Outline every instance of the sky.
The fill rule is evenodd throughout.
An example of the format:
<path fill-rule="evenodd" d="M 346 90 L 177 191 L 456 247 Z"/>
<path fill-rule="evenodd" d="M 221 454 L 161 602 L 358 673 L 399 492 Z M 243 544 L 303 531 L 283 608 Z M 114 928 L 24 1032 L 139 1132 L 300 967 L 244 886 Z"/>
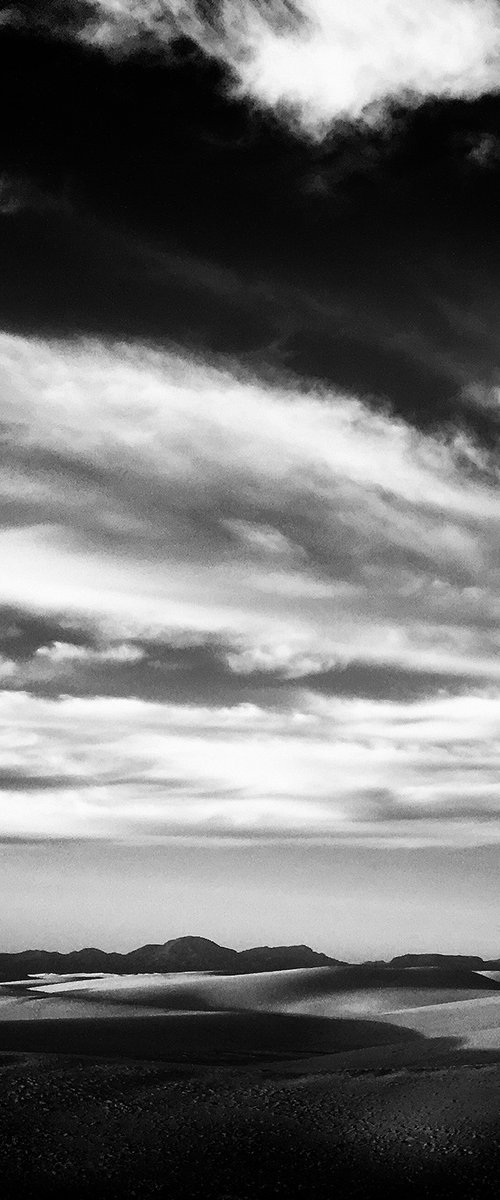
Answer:
<path fill-rule="evenodd" d="M 121 949 L 193 932 L 235 946 L 302 941 L 341 958 L 374 958 L 416 949 L 500 954 L 500 664 L 499 344 L 500 254 L 500 4 L 488 0 L 218 0 L 59 0 L 39 5 L 18 0 L 0 14 L 0 102 L 9 116 L 0 133 L 0 426 L 3 450 L 0 483 L 0 940 L 4 949 L 92 944 Z"/>

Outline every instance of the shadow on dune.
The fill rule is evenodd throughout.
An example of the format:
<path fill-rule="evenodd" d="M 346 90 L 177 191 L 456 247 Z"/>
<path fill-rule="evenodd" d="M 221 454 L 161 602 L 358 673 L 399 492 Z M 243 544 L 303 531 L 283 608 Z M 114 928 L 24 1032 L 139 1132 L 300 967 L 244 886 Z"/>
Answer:
<path fill-rule="evenodd" d="M 5 1020 L 0 1023 L 0 1053 L 50 1054 L 121 1060 L 138 1060 L 197 1067 L 252 1066 L 262 1064 L 278 1074 L 297 1068 L 297 1074 L 314 1072 L 365 1074 L 386 1074 L 407 1069 L 413 1071 L 500 1063 L 500 1048 L 469 1048 L 461 1036 L 428 1036 L 411 1028 L 382 1021 L 252 1012 L 172 1012 L 164 1015 L 138 1017 L 72 1017 L 37 1020 Z"/>
<path fill-rule="evenodd" d="M 457 1065 L 500 1061 L 500 1046 L 469 1047 L 452 1009 L 458 996 L 486 1000 L 500 990 L 497 982 L 480 977 L 477 989 L 471 994 L 472 971 L 410 970 L 322 968 L 244 977 L 195 976 L 173 983 L 160 977 L 138 977 L 129 985 L 110 978 L 104 988 L 52 992 L 29 981 L 14 983 L 1 990 L 12 998 L 12 1010 L 4 1008 L 0 1026 L 0 1051 L 66 1054 L 215 1066 L 296 1061 L 298 1070 L 351 1071 L 401 1070 L 408 1062 L 413 1070 L 430 1064 Z M 357 995 L 366 1007 L 323 1012 L 281 1010 L 279 1005 L 323 996 Z M 438 993 L 440 1000 L 424 1025 L 404 1016 L 405 1004 L 424 1014 Z M 369 996 L 388 998 L 379 1014 L 366 1003 Z M 489 1004 L 480 1010 L 486 1014 L 486 1035 L 493 1016 Z M 390 997 L 398 1001 L 387 1008 Z"/>
<path fill-rule="evenodd" d="M 308 973 L 309 986 L 317 993 L 329 993 L 357 991 L 413 990 L 450 991 L 500 991 L 500 972 L 498 978 L 491 973 L 488 977 L 481 973 L 461 968 L 417 968 L 367 967 L 362 964 L 358 966 L 327 968 L 318 968 Z"/>
<path fill-rule="evenodd" d="M 244 1012 L 240 1013 L 173 1013 L 166 1016 L 149 1016 L 141 1019 L 122 1017 L 82 1017 L 59 1019 L 4 1021 L 0 1023 L 0 1053 L 12 1052 L 65 1055 L 208 1066 L 272 1064 L 279 1073 L 280 1065 L 295 1064 L 304 1070 L 343 1071 L 358 1073 L 386 1073 L 408 1067 L 413 1070 L 500 1062 L 500 1050 L 463 1048 L 462 1038 L 454 1036 L 429 1037 L 403 1026 L 370 1020 L 320 1018 L 307 1016 Z"/>
<path fill-rule="evenodd" d="M 17 1104 L 5 1098 L 5 1131 L 14 1136 L 13 1149 L 0 1141 L 0 1172 L 5 1200 L 92 1197 L 110 1200 L 157 1196 L 170 1200 L 269 1200 L 278 1193 L 292 1200 L 311 1194 L 316 1200 L 420 1197 L 491 1197 L 500 1174 L 500 1135 L 498 1131 L 500 1072 L 457 1072 L 455 1068 L 500 1064 L 500 1050 L 468 1050 L 460 1037 L 432 1037 L 402 1025 L 362 1018 L 333 1018 L 251 1011 L 176 1012 L 154 1014 L 52 1018 L 0 1022 L 0 1067 L 2 1051 L 27 1055 L 17 1067 L 6 1060 L 4 1082 Z M 54 1055 L 40 1066 L 36 1055 Z"/>
<path fill-rule="evenodd" d="M 251 1012 L 172 1012 L 164 1015 L 139 1017 L 70 1017 L 39 1020 L 5 1020 L 0 1023 L 0 1051 L 28 1051 L 40 1053 L 74 1054 L 215 1064 L 252 1062 L 258 1060 L 328 1055 L 375 1046 L 399 1044 L 423 1044 L 427 1040 L 418 1032 L 385 1022 L 357 1019 L 336 1019 L 286 1014 Z"/>

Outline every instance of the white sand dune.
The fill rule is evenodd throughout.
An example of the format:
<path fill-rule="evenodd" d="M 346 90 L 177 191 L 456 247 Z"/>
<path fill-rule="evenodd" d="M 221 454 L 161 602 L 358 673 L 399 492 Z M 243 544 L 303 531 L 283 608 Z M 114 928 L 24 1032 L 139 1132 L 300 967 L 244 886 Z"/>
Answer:
<path fill-rule="evenodd" d="M 496 970 L 485 970 L 476 972 L 483 977 L 491 980 L 495 982 L 500 983 L 500 971 Z"/>
<path fill-rule="evenodd" d="M 500 994 L 449 1001 L 417 1007 L 403 1008 L 379 1015 L 380 1022 L 389 1024 L 392 1031 L 398 1027 L 409 1032 L 408 1041 L 342 1049 L 320 1057 L 298 1059 L 286 1068 L 293 1074 L 304 1075 L 343 1070 L 394 1070 L 430 1066 L 434 1064 L 457 1065 L 462 1061 L 470 1061 L 470 1055 L 476 1053 L 483 1062 L 491 1052 L 492 1058 L 500 1062 Z M 416 1041 L 409 1036 L 413 1033 L 419 1034 L 421 1039 Z"/>
<path fill-rule="evenodd" d="M 113 976 L 91 981 L 75 980 L 38 984 L 36 991 L 52 997 L 82 998 L 129 1004 L 134 1007 L 153 1006 L 158 1009 L 231 1010 L 247 1011 L 306 1012 L 328 1009 L 326 1015 L 341 1002 L 342 992 L 337 991 L 335 973 L 328 968 L 270 972 L 250 975 L 220 976 L 209 973 L 194 972 L 132 976 Z"/>
<path fill-rule="evenodd" d="M 353 986 L 353 975 L 348 971 L 326 967 L 262 973 L 251 975 L 221 976 L 210 973 L 152 974 L 125 976 L 107 976 L 91 979 L 46 980 L 37 982 L 36 992 L 47 996 L 125 1004 L 165 1010 L 228 1010 L 294 1013 L 324 1017 L 377 1015 L 405 1009 L 416 1009 L 457 1001 L 473 1000 L 485 995 L 485 983 L 481 988 L 472 971 L 467 980 L 471 986 L 452 986 L 445 988 L 438 976 L 435 987 L 419 985 L 415 972 L 405 980 L 405 986 L 380 986 L 378 976 L 372 985 Z"/>
<path fill-rule="evenodd" d="M 76 981 L 82 981 L 106 978 L 106 972 L 83 972 L 61 973 L 47 973 L 41 972 L 39 973 L 30 973 L 27 978 L 35 983 L 62 983 Z"/>
<path fill-rule="evenodd" d="M 390 1012 L 391 1023 L 415 1030 L 427 1037 L 455 1037 L 460 1039 L 462 1047 L 486 1046 L 486 1043 L 500 1047 L 500 994 L 494 994 L 472 999 L 455 1000 L 425 1007 L 404 1008 Z"/>
<path fill-rule="evenodd" d="M 400 972 L 393 977 L 364 973 L 361 987 L 359 973 L 337 968 L 310 968 L 250 975 L 226 976 L 195 972 L 165 975 L 77 977 L 39 977 L 0 985 L 0 1029 L 6 1045 L 14 1025 L 32 1026 L 30 1047 L 39 1027 L 44 1045 L 59 1046 L 57 1029 L 61 1029 L 61 1044 L 84 1047 L 88 1039 L 97 1038 L 100 1053 L 111 1044 L 115 1053 L 143 1053 L 147 1057 L 192 1053 L 248 1056 L 263 1053 L 295 1059 L 296 1071 L 395 1068 L 428 1061 L 441 1055 L 458 1056 L 464 1052 L 500 1053 L 500 989 L 496 980 L 463 973 L 458 977 L 438 973 Z"/>

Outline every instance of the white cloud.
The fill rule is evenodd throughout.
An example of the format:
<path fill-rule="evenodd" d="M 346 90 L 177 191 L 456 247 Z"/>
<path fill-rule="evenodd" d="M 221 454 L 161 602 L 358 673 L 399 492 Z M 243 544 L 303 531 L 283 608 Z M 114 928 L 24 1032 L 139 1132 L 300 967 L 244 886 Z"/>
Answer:
<path fill-rule="evenodd" d="M 464 469 L 464 439 L 453 445 L 420 433 L 346 396 L 267 386 L 179 356 L 123 346 L 107 349 L 97 343 L 57 345 L 3 335 L 0 339 L 1 414 L 10 464 L 0 483 L 6 519 L 0 538 L 2 560 L 1 603 L 83 614 L 114 627 L 114 639 L 125 643 L 149 630 L 192 639 L 212 634 L 227 642 L 233 669 L 280 669 L 291 674 L 354 660 L 498 680 L 500 591 L 497 553 L 500 531 L 498 492 L 491 459 L 483 464 L 474 449 Z M 66 652 L 52 648 L 51 660 Z"/>
<path fill-rule="evenodd" d="M 283 712 L 250 705 L 208 709 L 104 699 L 44 701 L 10 691 L 3 709 L 4 834 L 116 836 L 308 836 L 353 839 L 496 840 L 496 785 L 500 760 L 499 695 L 500 513 L 495 462 L 464 442 L 424 435 L 348 396 L 262 383 L 212 365 L 134 346 L 46 342 L 4 335 L 0 337 L 0 412 L 9 467 L 0 480 L 5 525 L 0 534 L 0 603 L 68 615 L 94 627 L 95 647 L 81 646 L 70 638 L 51 641 L 18 667 L 5 657 L 0 667 L 7 686 L 32 687 L 44 678 L 139 663 L 142 653 L 133 640 L 158 635 L 185 646 L 219 638 L 233 672 L 280 671 L 290 678 L 352 663 L 381 672 L 400 670 L 410 679 L 423 671 L 455 679 L 454 696 L 405 705 L 317 698 L 287 687 Z"/>
<path fill-rule="evenodd" d="M 125 699 L 41 700 L 20 692 L 0 697 L 0 836 L 109 837 L 128 840 L 163 839 L 173 837 L 300 838 L 428 843 L 477 844 L 500 841 L 498 774 L 500 763 L 499 691 L 411 705 L 339 700 L 321 702 L 305 693 L 294 710 L 279 714 L 248 704 L 229 709 L 154 704 Z"/>
<path fill-rule="evenodd" d="M 236 90 L 253 102 L 293 121 L 309 134 L 320 137 L 339 119 L 382 119 L 391 101 L 416 104 L 430 97 L 475 97 L 498 88 L 500 49 L 500 16 L 496 0 L 367 0 L 272 0 L 264 5 L 257 0 L 223 0 L 212 8 L 210 18 L 203 19 L 192 0 L 94 0 L 95 19 L 87 25 L 84 36 L 95 44 L 114 50 L 123 50 L 146 38 L 167 47 L 177 31 L 193 37 L 207 53 L 223 61 L 230 71 Z"/>
<path fill-rule="evenodd" d="M 132 663 L 140 661 L 144 656 L 144 652 L 137 647 L 125 644 L 114 645 L 100 649 L 95 649 L 84 646 L 59 641 L 55 641 L 49 645 L 38 648 L 35 654 L 36 658 L 53 667 L 70 663 L 75 663 L 84 665 L 96 663 Z"/>
<path fill-rule="evenodd" d="M 51 644 L 39 646 L 31 656 L 24 656 L 18 662 L 0 657 L 0 684 L 7 682 L 19 688 L 29 688 L 50 683 L 64 691 L 64 680 L 71 678 L 82 678 L 88 669 L 101 668 L 104 674 L 108 668 L 124 666 L 133 666 L 145 659 L 145 651 L 139 647 L 122 642 L 117 642 L 99 647 L 92 647 L 55 640 Z"/>
<path fill-rule="evenodd" d="M 110 55 L 124 55 L 139 47 L 164 50 L 167 57 L 174 37 L 186 36 L 194 40 L 204 53 L 222 63 L 227 71 L 230 90 L 313 138 L 323 138 L 339 120 L 385 123 L 394 102 L 412 107 L 428 99 L 473 98 L 498 90 L 500 59 L 500 11 L 496 0 L 349 0 L 244 0 L 216 0 L 203 11 L 194 0 L 85 0 L 85 5 L 75 0 L 72 22 L 65 15 L 42 12 L 20 16 L 14 5 L 2 18 L 5 23 L 32 23 L 61 37 L 75 36 Z M 485 159 L 481 149 L 480 166 Z"/>

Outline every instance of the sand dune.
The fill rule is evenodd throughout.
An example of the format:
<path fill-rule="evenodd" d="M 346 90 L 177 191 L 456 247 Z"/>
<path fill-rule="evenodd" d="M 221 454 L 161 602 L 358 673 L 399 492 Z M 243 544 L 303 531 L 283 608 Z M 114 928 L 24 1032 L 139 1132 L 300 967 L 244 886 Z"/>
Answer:
<path fill-rule="evenodd" d="M 393 1066 L 458 1053 L 481 1051 L 500 1054 L 500 981 L 471 971 L 409 970 L 382 971 L 325 967 L 232 976 L 195 972 L 165 975 L 37 977 L 0 985 L 0 1049 L 17 1048 L 155 1058 L 172 1061 L 254 1061 L 258 1057 L 297 1059 L 297 1070 L 313 1070 L 307 1056 L 313 1055 L 314 1069 L 318 1069 L 318 1056 L 323 1056 L 321 1069 L 336 1070 L 345 1067 Z"/>
<path fill-rule="evenodd" d="M 327 1019 L 293 1014 L 244 1012 L 155 1013 L 139 1017 L 132 1010 L 132 1015 L 103 1016 L 99 1014 L 50 1019 L 47 1015 L 41 1020 L 0 1020 L 0 1050 L 41 1052 L 154 1060 L 172 1063 L 224 1065 L 239 1064 L 251 1066 L 264 1061 L 270 1064 L 312 1055 L 320 1063 L 323 1057 L 377 1045 L 389 1046 L 423 1041 L 422 1035 L 417 1032 L 378 1021 L 355 1018 Z"/>
<path fill-rule="evenodd" d="M 320 967 L 261 973 L 248 976 L 233 976 L 196 972 L 84 978 L 71 977 L 54 981 L 53 977 L 28 981 L 24 987 L 30 994 L 62 999 L 146 1007 L 163 1010 L 218 1011 L 226 1010 L 300 1013 L 326 1017 L 347 1014 L 381 1014 L 405 1008 L 418 1008 L 455 1000 L 472 999 L 500 989 L 500 985 L 471 971 L 454 972 L 434 970 L 367 971 L 356 968 L 338 968 Z"/>
<path fill-rule="evenodd" d="M 320 1059 L 297 1059 L 289 1068 L 295 1074 L 349 1070 L 393 1070 L 436 1065 L 450 1066 L 468 1062 L 500 1061 L 500 994 L 494 993 L 487 996 L 449 1000 L 417 1007 L 406 1007 L 378 1014 L 378 1023 L 387 1025 L 391 1032 L 391 1039 L 385 1044 L 381 1038 L 370 1046 L 350 1047 L 345 1045 Z M 394 1035 L 398 1026 L 407 1036 L 407 1041 L 399 1040 Z M 411 1033 L 420 1035 L 417 1039 L 411 1037 Z"/>
<path fill-rule="evenodd" d="M 471 999 L 458 1000 L 417 1008 L 404 1008 L 392 1011 L 390 1015 L 391 1023 L 415 1030 L 428 1038 L 443 1037 L 454 1037 L 460 1040 L 462 1048 L 492 1045 L 500 1047 L 500 995 L 494 994 L 489 996 Z"/>
<path fill-rule="evenodd" d="M 482 970 L 477 972 L 485 978 L 489 979 L 500 984 L 500 970 Z"/>

